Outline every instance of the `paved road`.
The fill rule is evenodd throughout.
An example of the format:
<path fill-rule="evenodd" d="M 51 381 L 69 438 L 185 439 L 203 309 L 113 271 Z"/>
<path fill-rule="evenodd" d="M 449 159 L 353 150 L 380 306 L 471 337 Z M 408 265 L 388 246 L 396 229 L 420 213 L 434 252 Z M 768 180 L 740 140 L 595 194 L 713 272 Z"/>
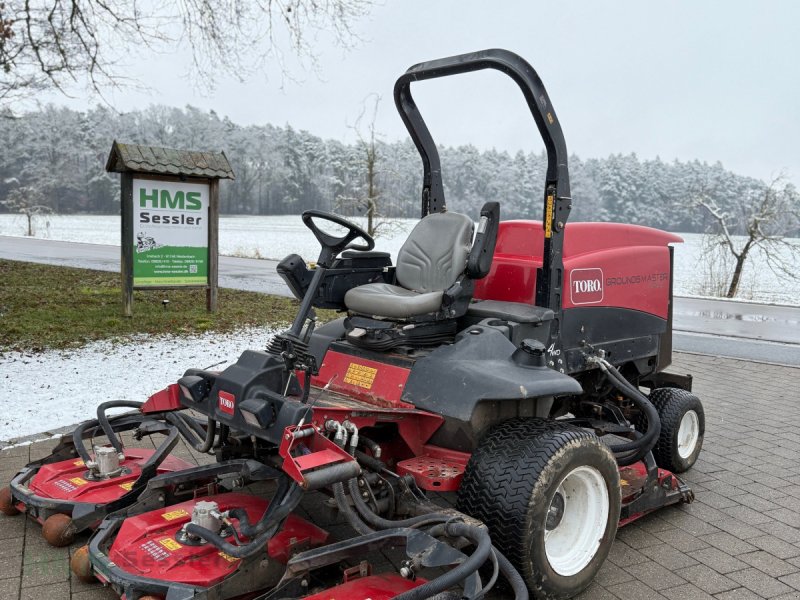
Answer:
<path fill-rule="evenodd" d="M 675 301 L 674 322 L 676 350 L 693 352 L 783 364 L 800 365 L 800 308 L 765 304 L 679 297 Z M 119 271 L 119 247 L 115 246 L 46 240 L 33 238 L 0 236 L 0 258 L 112 271 Z M 222 256 L 220 260 L 220 286 L 287 296 L 289 291 L 276 272 L 277 261 L 239 258 Z"/>
<path fill-rule="evenodd" d="M 585 600 L 798 600 L 800 593 L 800 415 L 796 408 L 796 385 L 800 369 L 721 358 L 676 353 L 675 368 L 695 374 L 695 392 L 703 399 L 706 413 L 706 433 L 704 447 L 697 464 L 684 476 L 697 494 L 694 504 L 665 508 L 620 530 L 608 559 L 591 588 L 579 598 Z M 119 597 L 99 584 L 84 584 L 73 577 L 66 566 L 70 549 L 49 548 L 41 537 L 41 526 L 22 517 L 0 517 L 0 596 L 1 600 L 112 600 Z M 325 496 L 313 492 L 305 498 L 298 513 L 341 538 L 354 535 L 342 518 L 325 509 Z M 55 443 L 51 441 L 0 451 L 0 485 L 4 485 L 27 462 L 44 457 Z M 398 569 L 398 555 L 374 553 L 367 557 L 377 570 Z M 181 441 L 174 453 L 188 461 L 206 463 L 212 458 L 192 452 Z M 486 600 L 504 600 L 508 595 L 494 592 Z M 85 534 L 77 539 L 73 549 L 87 542 Z M 452 501 L 449 495 L 440 500 Z"/>

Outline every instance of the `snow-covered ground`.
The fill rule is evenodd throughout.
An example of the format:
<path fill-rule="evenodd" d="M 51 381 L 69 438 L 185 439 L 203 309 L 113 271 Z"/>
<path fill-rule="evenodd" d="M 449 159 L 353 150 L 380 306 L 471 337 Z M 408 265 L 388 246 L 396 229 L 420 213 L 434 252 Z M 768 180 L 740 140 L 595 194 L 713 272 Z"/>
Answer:
<path fill-rule="evenodd" d="M 36 434 L 48 437 L 46 432 L 94 417 L 97 404 L 110 400 L 146 400 L 149 395 L 176 381 L 190 366 L 203 368 L 223 362 L 234 362 L 244 350 L 265 348 L 274 331 L 264 328 L 254 328 L 228 334 L 210 333 L 188 337 L 156 336 L 140 336 L 126 343 L 96 342 L 75 350 L 45 352 L 37 354 L 7 353 L 0 360 L 0 387 L 3 391 L 2 411 L 0 415 L 0 447 L 19 439 Z"/>
<path fill-rule="evenodd" d="M 282 216 L 224 216 L 220 218 L 220 252 L 224 255 L 264 258 L 279 260 L 291 253 L 298 253 L 309 261 L 317 258 L 319 250 L 318 243 L 297 215 Z M 38 216 L 35 221 L 35 236 L 51 239 L 115 245 L 120 244 L 120 220 L 118 216 L 82 215 Z M 786 278 L 772 272 L 766 265 L 761 255 L 755 252 L 746 267 L 739 295 L 739 299 L 795 305 L 800 304 L 800 281 Z M 675 294 L 684 296 L 709 295 L 705 285 L 707 278 L 707 262 L 703 257 L 703 234 L 680 234 L 686 243 L 675 245 Z M 415 225 L 417 219 L 399 219 L 377 241 L 377 249 L 390 252 L 394 257 L 405 239 L 408 231 Z M 24 235 L 27 226 L 25 218 L 19 215 L 1 214 L 0 219 L 0 235 Z"/>

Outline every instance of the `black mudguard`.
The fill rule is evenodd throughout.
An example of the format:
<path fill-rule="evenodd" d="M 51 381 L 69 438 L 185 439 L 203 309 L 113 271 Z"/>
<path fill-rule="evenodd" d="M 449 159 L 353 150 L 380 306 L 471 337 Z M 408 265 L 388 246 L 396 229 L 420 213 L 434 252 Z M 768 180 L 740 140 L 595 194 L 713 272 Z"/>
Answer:
<path fill-rule="evenodd" d="M 427 356 L 417 360 L 409 376 L 401 399 L 412 404 L 417 408 L 464 422 L 470 421 L 478 404 L 485 401 L 516 401 L 579 394 L 583 392 L 581 385 L 574 378 L 546 367 L 528 367 L 520 365 L 511 359 L 516 348 L 503 333 L 491 327 L 473 326 L 460 333 L 453 344 L 440 347 Z"/>

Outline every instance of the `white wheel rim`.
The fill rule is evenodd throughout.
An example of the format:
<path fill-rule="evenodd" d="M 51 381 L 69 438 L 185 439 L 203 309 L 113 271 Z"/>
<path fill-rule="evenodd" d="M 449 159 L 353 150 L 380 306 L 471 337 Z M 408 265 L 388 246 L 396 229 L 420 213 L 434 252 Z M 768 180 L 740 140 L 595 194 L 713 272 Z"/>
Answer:
<path fill-rule="evenodd" d="M 690 457 L 695 450 L 699 437 L 699 415 L 693 410 L 689 410 L 683 416 L 680 423 L 677 440 L 678 444 L 677 450 L 680 457 L 686 459 Z"/>
<path fill-rule="evenodd" d="M 545 521 L 545 534 L 544 541 L 546 557 L 552 569 L 561 576 L 572 576 L 584 569 L 594 557 L 600 545 L 607 526 L 609 513 L 609 495 L 604 478 L 596 468 L 588 466 L 579 466 L 566 475 L 558 487 L 551 502 Z"/>

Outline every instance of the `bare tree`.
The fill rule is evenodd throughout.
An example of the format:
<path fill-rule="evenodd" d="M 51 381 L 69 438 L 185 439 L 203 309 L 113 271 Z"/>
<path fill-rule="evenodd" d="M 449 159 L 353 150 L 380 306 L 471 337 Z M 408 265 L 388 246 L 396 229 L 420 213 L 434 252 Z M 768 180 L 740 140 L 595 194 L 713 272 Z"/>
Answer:
<path fill-rule="evenodd" d="M 733 268 L 728 280 L 726 297 L 733 298 L 739 291 L 745 264 L 754 251 L 760 251 L 770 269 L 781 276 L 800 279 L 797 265 L 800 261 L 800 244 L 787 238 L 800 232 L 800 196 L 796 188 L 781 175 L 770 182 L 755 187 L 741 197 L 737 204 L 724 208 L 719 205 L 712 194 L 704 192 L 695 196 L 694 203 L 704 209 L 712 219 L 710 234 L 714 236 L 712 244 L 722 247 L 732 259 Z"/>
<path fill-rule="evenodd" d="M 392 228 L 396 222 L 388 218 L 390 205 L 382 196 L 378 183 L 380 155 L 376 129 L 376 120 L 381 97 L 377 94 L 371 94 L 364 102 L 359 116 L 351 128 L 356 133 L 357 139 L 356 147 L 357 153 L 356 167 L 363 182 L 363 186 L 358 189 L 354 195 L 339 195 L 336 199 L 337 208 L 350 211 L 355 210 L 365 215 L 367 220 L 367 233 L 374 237 Z M 368 109 L 367 105 L 370 98 L 372 102 L 371 115 L 367 124 L 362 125 Z"/>
<path fill-rule="evenodd" d="M 4 205 L 12 212 L 16 212 L 25 216 L 27 220 L 27 236 L 33 236 L 35 232 L 33 226 L 35 217 L 39 215 L 48 214 L 53 212 L 51 208 L 43 204 L 43 199 L 41 193 L 37 189 L 30 187 L 18 187 L 9 192 L 5 200 L 0 203 Z"/>
<path fill-rule="evenodd" d="M 259 0 L 244 2 L 233 0 L 177 0 L 147 3 L 146 10 L 135 0 L 0 0 L 0 100 L 32 94 L 39 90 L 55 88 L 63 92 L 69 84 L 85 82 L 96 92 L 130 83 L 123 75 L 123 61 L 142 46 L 167 54 L 186 44 L 191 50 L 195 68 L 193 74 L 197 81 L 212 85 L 213 76 L 222 72 L 244 78 L 268 64 L 277 64 L 284 76 L 291 76 L 282 48 L 289 47 L 300 62 L 316 65 L 315 37 L 322 32 L 330 32 L 341 46 L 348 47 L 358 39 L 352 28 L 355 21 L 369 12 L 374 0 Z"/>

